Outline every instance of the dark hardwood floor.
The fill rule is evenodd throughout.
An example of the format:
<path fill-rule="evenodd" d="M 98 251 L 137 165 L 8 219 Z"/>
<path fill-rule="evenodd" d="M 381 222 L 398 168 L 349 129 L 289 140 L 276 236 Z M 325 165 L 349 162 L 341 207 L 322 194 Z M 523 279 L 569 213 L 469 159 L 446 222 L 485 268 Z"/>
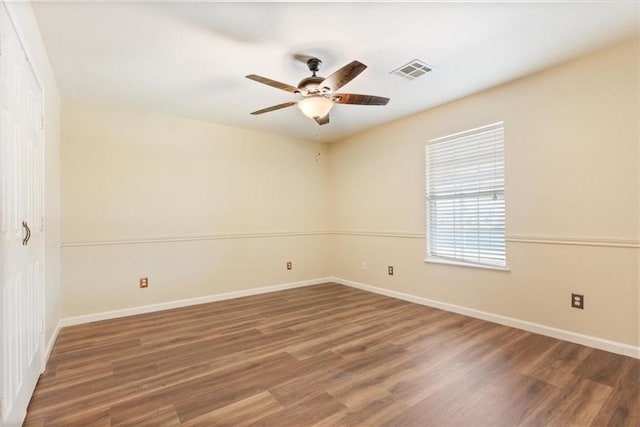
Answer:
<path fill-rule="evenodd" d="M 29 406 L 26 426 L 230 426 L 253 425 L 278 426 L 546 426 L 640 426 L 640 361 L 634 359 L 339 285 L 327 284 L 63 328 Z"/>

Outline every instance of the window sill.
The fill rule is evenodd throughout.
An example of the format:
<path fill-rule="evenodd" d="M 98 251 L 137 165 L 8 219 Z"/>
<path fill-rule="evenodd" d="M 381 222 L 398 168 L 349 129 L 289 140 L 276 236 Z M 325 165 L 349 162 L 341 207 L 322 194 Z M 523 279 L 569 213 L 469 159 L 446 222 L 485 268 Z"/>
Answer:
<path fill-rule="evenodd" d="M 426 263 L 432 263 L 450 265 L 456 266 L 476 268 L 508 272 L 511 270 L 507 267 L 475 264 L 438 258 L 427 258 L 423 260 Z"/>

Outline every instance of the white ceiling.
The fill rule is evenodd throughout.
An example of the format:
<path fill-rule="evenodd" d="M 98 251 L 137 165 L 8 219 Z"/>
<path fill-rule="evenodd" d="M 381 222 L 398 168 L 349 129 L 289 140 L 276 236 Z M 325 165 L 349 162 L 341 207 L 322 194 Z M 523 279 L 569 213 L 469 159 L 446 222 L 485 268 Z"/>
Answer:
<path fill-rule="evenodd" d="M 46 2 L 33 4 L 45 44 L 63 97 L 110 106 L 156 111 L 194 119 L 278 133 L 311 140 L 332 141 L 523 76 L 628 38 L 640 31 L 639 2 L 492 3 L 290 2 L 108 2 L 79 2 Z M 336 105 L 331 112 L 331 123 L 320 127 L 294 107 L 252 117 L 249 112 L 294 99 L 298 96 L 245 79 L 246 74 L 257 74 L 295 86 L 300 80 L 310 74 L 305 64 L 292 59 L 295 53 L 318 56 L 323 62 L 319 75 L 327 76 L 352 60 L 359 60 L 369 67 L 339 92 L 379 95 L 392 98 L 387 106 Z M 434 71 L 412 82 L 389 73 L 416 57 L 434 67 Z"/>

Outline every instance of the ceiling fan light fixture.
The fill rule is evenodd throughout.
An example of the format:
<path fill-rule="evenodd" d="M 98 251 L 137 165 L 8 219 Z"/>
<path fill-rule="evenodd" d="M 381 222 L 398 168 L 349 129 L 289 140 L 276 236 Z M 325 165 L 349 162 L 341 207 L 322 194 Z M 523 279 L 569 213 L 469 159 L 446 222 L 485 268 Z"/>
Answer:
<path fill-rule="evenodd" d="M 306 117 L 312 119 L 325 117 L 330 111 L 334 104 L 331 100 L 323 96 L 310 96 L 297 103 L 298 107 Z"/>

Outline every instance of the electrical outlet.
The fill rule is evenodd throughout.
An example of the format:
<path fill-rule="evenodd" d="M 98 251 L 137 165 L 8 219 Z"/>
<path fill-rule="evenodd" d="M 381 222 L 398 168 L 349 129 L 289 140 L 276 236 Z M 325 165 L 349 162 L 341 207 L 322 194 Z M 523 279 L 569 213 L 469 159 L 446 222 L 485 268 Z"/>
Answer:
<path fill-rule="evenodd" d="M 362 261 L 361 266 L 362 270 L 366 270 L 367 266 L 367 265 L 366 261 Z"/>
<path fill-rule="evenodd" d="M 140 288 L 147 288 L 148 286 L 148 278 L 146 277 L 141 277 L 139 281 L 139 284 Z"/>
<path fill-rule="evenodd" d="M 287 270 L 292 270 L 292 262 L 290 261 L 288 262 L 287 262 L 286 266 Z"/>
<path fill-rule="evenodd" d="M 571 296 L 571 307 L 580 309 L 584 309 L 584 295 L 576 294 L 572 293 Z"/>
<path fill-rule="evenodd" d="M 392 266 L 388 266 L 388 274 L 391 276 L 395 275 L 394 274 L 394 267 Z"/>

